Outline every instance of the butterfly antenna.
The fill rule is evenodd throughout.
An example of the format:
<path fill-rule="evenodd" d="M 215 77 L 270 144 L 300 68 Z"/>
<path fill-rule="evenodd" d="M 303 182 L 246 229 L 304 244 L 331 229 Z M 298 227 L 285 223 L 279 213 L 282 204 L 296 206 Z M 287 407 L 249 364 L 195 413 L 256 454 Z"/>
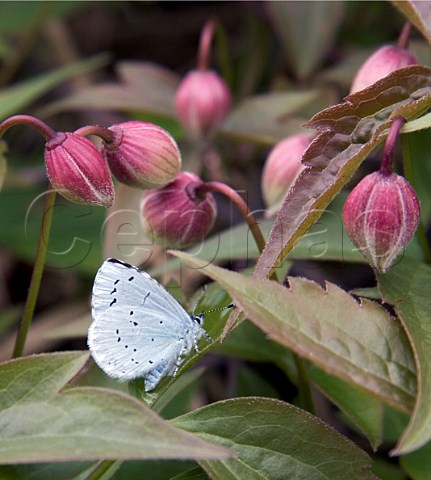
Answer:
<path fill-rule="evenodd" d="M 202 314 L 206 314 L 218 311 L 221 311 L 229 308 L 233 308 L 237 306 L 233 303 L 231 303 L 225 306 L 209 310 L 200 313 Z"/>
<path fill-rule="evenodd" d="M 198 304 L 202 298 L 205 292 L 207 287 L 206 284 L 205 284 L 202 289 L 201 293 L 195 303 L 192 311 L 192 315 L 195 315 L 196 309 Z"/>

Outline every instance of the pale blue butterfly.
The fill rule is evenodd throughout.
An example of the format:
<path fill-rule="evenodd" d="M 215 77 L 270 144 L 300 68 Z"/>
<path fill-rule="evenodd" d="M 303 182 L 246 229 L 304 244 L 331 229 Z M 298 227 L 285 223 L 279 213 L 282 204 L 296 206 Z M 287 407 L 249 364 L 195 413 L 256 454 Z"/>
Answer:
<path fill-rule="evenodd" d="M 98 366 L 110 376 L 122 381 L 126 381 L 145 376 L 145 391 L 152 391 L 164 376 L 176 376 L 179 367 L 193 347 L 198 351 L 197 341 L 203 336 L 209 337 L 203 328 L 204 314 L 189 315 L 167 290 L 147 273 L 131 265 L 115 259 L 108 259 L 101 266 L 95 277 L 92 296 L 92 314 L 93 320 L 88 333 L 88 344 L 91 354 Z"/>

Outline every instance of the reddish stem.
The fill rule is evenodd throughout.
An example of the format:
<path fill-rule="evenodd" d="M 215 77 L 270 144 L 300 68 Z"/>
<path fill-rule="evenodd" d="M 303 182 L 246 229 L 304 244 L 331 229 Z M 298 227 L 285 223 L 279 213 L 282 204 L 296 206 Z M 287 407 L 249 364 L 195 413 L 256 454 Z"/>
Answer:
<path fill-rule="evenodd" d="M 396 143 L 400 130 L 406 121 L 406 119 L 400 116 L 394 119 L 391 125 L 386 141 L 383 155 L 380 167 L 380 172 L 385 175 L 391 175 L 392 171 L 393 156 Z"/>
<path fill-rule="evenodd" d="M 209 191 L 221 193 L 231 200 L 237 207 L 247 222 L 253 235 L 259 250 L 261 254 L 265 246 L 265 240 L 258 223 L 245 202 L 237 192 L 227 185 L 223 183 L 215 181 L 200 184 L 196 184 L 194 192 L 196 196 L 202 195 Z"/>
<path fill-rule="evenodd" d="M 88 125 L 78 129 L 73 133 L 83 136 L 94 135 L 99 137 L 108 144 L 113 140 L 114 134 L 112 131 L 107 128 L 98 126 L 94 126 Z"/>
<path fill-rule="evenodd" d="M 199 46 L 198 59 L 198 69 L 201 71 L 206 71 L 208 68 L 210 53 L 211 45 L 213 37 L 216 24 L 216 20 L 209 20 L 205 25 L 201 33 Z"/>
<path fill-rule="evenodd" d="M 412 30 L 412 25 L 411 23 L 407 21 L 404 25 L 400 34 L 397 41 L 397 47 L 407 49 L 409 44 L 411 32 Z"/>
<path fill-rule="evenodd" d="M 35 117 L 28 115 L 16 115 L 6 119 L 0 123 L 0 138 L 10 128 L 16 125 L 24 124 L 32 126 L 37 129 L 43 135 L 46 140 L 49 140 L 55 136 L 57 132 L 50 128 L 46 123 Z"/>

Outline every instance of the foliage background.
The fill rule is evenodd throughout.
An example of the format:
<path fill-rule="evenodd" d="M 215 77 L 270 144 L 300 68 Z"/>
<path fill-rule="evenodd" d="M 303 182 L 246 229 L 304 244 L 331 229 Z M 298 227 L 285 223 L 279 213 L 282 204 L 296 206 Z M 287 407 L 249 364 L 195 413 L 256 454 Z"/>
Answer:
<path fill-rule="evenodd" d="M 152 121 L 169 130 L 179 140 L 185 170 L 196 170 L 206 178 L 224 180 L 245 195 L 251 210 L 264 210 L 260 188 L 262 166 L 272 144 L 296 131 L 317 112 L 339 102 L 348 92 L 354 73 L 365 58 L 384 43 L 394 43 L 406 18 L 390 3 L 378 2 L 346 2 L 0 2 L 0 117 L 29 112 L 42 118 L 58 130 L 73 130 L 84 124 L 107 125 L 130 118 Z M 136 211 L 137 193 L 119 188 L 119 202 L 107 223 L 105 210 L 58 201 L 54 213 L 54 224 L 36 317 L 26 347 L 26 354 L 86 349 L 85 335 L 90 321 L 88 306 L 93 276 L 105 254 L 142 264 L 166 283 L 170 278 L 174 295 L 189 297 L 205 280 L 204 276 L 178 266 L 165 252 L 141 237 Z M 0 360 L 10 359 L 16 329 L 30 279 L 39 231 L 42 193 L 47 189 L 41 141 L 29 128 L 21 127 L 8 132 L 7 166 L 0 203 L 1 287 L 0 292 Z M 164 418 L 174 418 L 187 411 L 228 398 L 254 396 L 273 398 L 303 406 L 297 387 L 297 366 L 288 349 L 267 341 L 265 335 L 252 323 L 243 323 L 224 343 L 201 358 L 198 365 L 207 371 L 198 381 L 199 370 L 193 370 L 183 389 L 161 411 Z M 380 478 L 429 478 L 429 445 L 400 460 L 387 457 L 407 423 L 407 416 L 387 406 L 383 409 L 381 401 L 345 385 L 313 366 L 309 374 L 317 387 L 313 391 L 320 418 L 356 443 L 376 460 L 373 469 Z M 215 140 L 221 163 L 200 163 L 195 149 L 174 117 L 173 96 L 180 77 L 194 67 L 200 30 L 207 19 L 216 16 L 223 28 L 215 38 L 213 64 L 228 82 L 235 96 L 235 108 Z M 353 249 L 343 231 L 340 214 L 345 193 L 341 193 L 315 227 L 293 250 L 285 267 L 290 276 L 311 279 L 323 286 L 327 280 L 348 291 L 376 295 L 374 274 Z M 239 218 L 229 205 L 219 198 L 219 213 L 213 239 L 208 240 L 199 255 L 237 271 L 252 266 L 258 254 Z M 177 478 L 206 478 L 193 461 L 147 460 L 110 465 L 112 478 L 129 478 L 150 472 L 151 478 L 171 478 L 191 468 L 192 475 Z M 92 463 L 34 464 L 35 458 L 27 458 L 27 465 L 0 467 L 4 478 L 86 478 Z M 418 190 L 425 220 L 429 218 L 431 200 L 428 192 L 429 165 L 425 160 L 430 140 L 428 129 L 413 133 L 411 143 L 418 167 Z M 110 381 L 92 366 L 74 385 L 97 385 L 125 391 L 127 387 Z M 228 303 L 225 292 L 213 285 L 202 301 L 203 310 Z M 430 65 L 430 48 L 422 34 L 414 32 L 412 46 L 424 65 Z M 61 389 L 81 368 L 82 358 L 71 356 L 56 386 Z M 378 166 L 379 152 L 376 148 L 355 174 L 351 184 Z M 209 462 L 200 464 L 212 478 L 224 478 L 222 472 Z M 413 242 L 406 255 L 419 262 L 423 261 L 418 243 Z M 208 319 L 210 335 L 218 334 L 218 318 Z M 175 424 L 188 431 L 187 417 L 179 417 Z M 19 447 L 15 445 L 4 450 L 3 460 Z M 262 220 L 263 229 L 269 233 L 272 221 Z M 238 471 L 231 478 L 252 478 Z M 294 415 L 287 404 L 283 416 Z M 343 478 L 327 472 L 323 478 Z M 115 214 L 126 207 L 132 214 Z M 109 407 L 100 400 L 102 414 Z M 376 454 L 371 447 L 380 445 Z"/>

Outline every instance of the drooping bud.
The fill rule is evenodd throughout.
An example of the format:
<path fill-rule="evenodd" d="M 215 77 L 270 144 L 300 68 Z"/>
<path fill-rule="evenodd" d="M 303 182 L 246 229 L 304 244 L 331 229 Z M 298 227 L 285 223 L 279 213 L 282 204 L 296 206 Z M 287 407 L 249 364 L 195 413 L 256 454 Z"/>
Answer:
<path fill-rule="evenodd" d="M 301 162 L 302 155 L 312 141 L 312 137 L 308 134 L 297 134 L 288 137 L 277 144 L 271 151 L 265 163 L 262 176 L 262 192 L 266 206 L 272 210 L 276 210 L 280 205 L 284 197 L 291 187 L 302 169 L 304 168 Z"/>
<path fill-rule="evenodd" d="M 414 235 L 420 216 L 420 206 L 419 201 L 414 190 L 404 178 L 394 173 L 385 174 L 379 171 L 366 176 L 352 191 L 346 201 L 343 211 L 343 221 L 348 234 L 354 244 L 376 270 L 382 273 L 387 271 Z"/>
<path fill-rule="evenodd" d="M 171 135 L 162 128 L 154 124 L 140 121 L 129 121 L 113 125 L 108 129 L 114 133 L 112 142 L 104 142 L 103 154 L 108 163 L 111 170 L 118 180 L 130 186 L 140 188 L 156 188 L 165 185 L 174 179 L 181 169 L 181 156 L 177 144 Z"/>
<path fill-rule="evenodd" d="M 175 101 L 176 111 L 180 121 L 188 133 L 192 138 L 197 139 L 208 135 L 217 130 L 229 112 L 231 105 L 231 94 L 228 87 L 222 78 L 218 74 L 213 71 L 194 70 L 188 73 L 180 84 L 176 93 Z"/>
<path fill-rule="evenodd" d="M 140 207 L 143 229 L 149 238 L 153 238 L 155 242 L 167 247 L 184 248 L 201 241 L 213 226 L 216 214 L 216 203 L 211 193 L 198 194 L 196 188 L 205 183 L 193 173 L 181 172 L 174 181 L 159 189 L 151 189 L 144 191 Z"/>
<path fill-rule="evenodd" d="M 382 47 L 369 57 L 363 64 L 358 71 L 352 83 L 350 94 L 352 94 L 366 88 L 397 69 L 420 63 L 415 54 L 403 48 L 391 45 L 387 45 Z"/>
<path fill-rule="evenodd" d="M 100 152 L 92 142 L 77 134 L 69 132 L 57 132 L 45 145 L 45 159 L 48 176 L 52 187 L 67 199 L 78 203 L 93 204 L 108 207 L 112 205 L 115 197 L 115 193 L 109 169 Z"/>

